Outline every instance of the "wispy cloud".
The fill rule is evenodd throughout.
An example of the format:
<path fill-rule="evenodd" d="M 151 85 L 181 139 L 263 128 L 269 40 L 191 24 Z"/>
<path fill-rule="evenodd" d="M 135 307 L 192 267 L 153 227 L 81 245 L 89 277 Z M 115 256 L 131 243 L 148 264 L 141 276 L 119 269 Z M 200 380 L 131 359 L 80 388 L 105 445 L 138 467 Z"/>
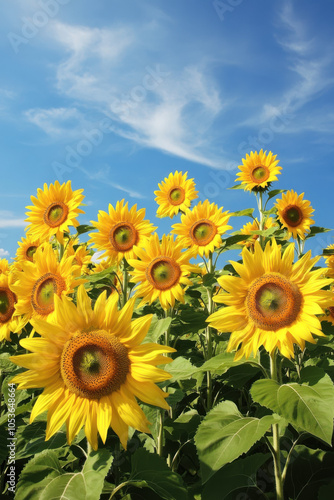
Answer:
<path fill-rule="evenodd" d="M 9 256 L 9 252 L 8 251 L 3 249 L 4 248 L 0 248 L 0 258 L 3 258 Z"/>
<path fill-rule="evenodd" d="M 136 191 L 131 188 L 132 187 L 123 186 L 117 183 L 110 181 L 111 173 L 111 169 L 109 166 L 105 166 L 105 167 L 93 172 L 87 170 L 81 167 L 76 167 L 85 174 L 88 179 L 100 182 L 104 184 L 112 187 L 126 193 L 132 198 L 142 199 L 147 198 L 143 194 Z"/>
<path fill-rule="evenodd" d="M 195 64 L 178 65 L 171 60 L 170 67 L 161 65 L 158 60 L 152 65 L 152 55 L 148 57 L 149 40 L 145 40 L 145 28 L 126 25 L 102 29 L 77 26 L 54 22 L 49 34 L 63 50 L 63 59 L 56 67 L 56 86 L 60 94 L 76 100 L 76 108 L 42 109 L 29 110 L 26 114 L 26 118 L 43 129 L 46 133 L 56 135 L 67 131 L 64 122 L 79 118 L 78 113 L 84 113 L 87 117 L 91 114 L 96 116 L 96 112 L 106 114 L 115 122 L 114 133 L 135 143 L 142 147 L 153 148 L 195 162 L 213 167 L 222 167 L 220 151 L 215 148 L 212 128 L 214 121 L 223 108 L 218 86 L 210 74 L 207 65 L 200 61 Z M 156 30 L 160 26 L 149 27 Z"/>
<path fill-rule="evenodd" d="M 84 124 L 84 115 L 75 108 L 66 108 L 63 107 L 59 108 L 51 108 L 47 109 L 37 108 L 28 109 L 24 114 L 27 120 L 42 129 L 47 135 L 55 136 L 66 135 L 67 139 L 72 136 L 77 135 L 78 127 L 81 129 Z"/>
<path fill-rule="evenodd" d="M 8 228 L 21 227 L 25 227 L 27 224 L 24 220 L 23 218 L 15 216 L 11 211 L 4 210 L 0 210 L 0 228 Z"/>

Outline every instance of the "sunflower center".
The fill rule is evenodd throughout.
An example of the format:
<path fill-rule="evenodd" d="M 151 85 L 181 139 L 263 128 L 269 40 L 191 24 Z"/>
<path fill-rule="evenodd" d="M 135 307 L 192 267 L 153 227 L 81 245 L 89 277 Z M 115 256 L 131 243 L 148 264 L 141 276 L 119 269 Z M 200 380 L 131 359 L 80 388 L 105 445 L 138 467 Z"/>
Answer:
<path fill-rule="evenodd" d="M 200 246 L 204 246 L 211 242 L 217 233 L 217 227 L 210 220 L 206 219 L 201 219 L 192 225 L 190 232 L 190 237 L 194 243 Z"/>
<path fill-rule="evenodd" d="M 334 307 L 330 307 L 328 308 L 329 312 L 329 314 L 333 319 L 334 317 Z"/>
<path fill-rule="evenodd" d="M 293 227 L 300 225 L 303 219 L 303 214 L 301 210 L 298 206 L 294 205 L 288 205 L 284 210 L 283 214 L 282 215 L 283 218 L 287 224 Z"/>
<path fill-rule="evenodd" d="M 270 173 L 268 168 L 265 166 L 259 165 L 261 166 L 257 166 L 252 170 L 251 174 L 252 180 L 256 183 L 261 183 L 265 181 L 269 178 Z"/>
<path fill-rule="evenodd" d="M 60 276 L 56 275 L 52 273 L 47 273 L 38 279 L 34 284 L 31 296 L 31 303 L 35 311 L 39 314 L 43 315 L 47 315 L 54 311 L 54 294 L 61 296 L 62 291 L 66 289 L 66 285 L 64 279 Z"/>
<path fill-rule="evenodd" d="M 63 202 L 59 201 L 53 203 L 49 205 L 45 211 L 43 219 L 45 223 L 51 227 L 57 227 L 66 221 L 68 214 L 68 208 Z"/>
<path fill-rule="evenodd" d="M 178 263 L 172 259 L 166 256 L 162 256 L 157 258 L 152 261 L 148 267 L 146 272 L 146 276 L 148 280 L 156 289 L 163 290 L 167 290 L 177 284 L 181 275 L 181 269 Z"/>
<path fill-rule="evenodd" d="M 183 188 L 179 187 L 175 188 L 172 188 L 169 193 L 168 195 L 168 199 L 171 204 L 176 206 L 181 204 L 184 202 L 185 198 L 185 192 Z"/>
<path fill-rule="evenodd" d="M 32 263 L 33 259 L 33 256 L 35 253 L 37 249 L 37 246 L 31 245 L 33 246 L 28 247 L 26 251 L 26 256 L 27 260 L 31 261 Z"/>
<path fill-rule="evenodd" d="M 125 381 L 130 368 L 130 363 L 126 347 L 119 341 L 117 337 L 104 331 L 94 331 L 87 333 L 81 333 L 71 339 L 65 344 L 61 359 L 61 375 L 64 382 L 68 389 L 79 396 L 90 399 L 99 399 L 112 393 L 118 390 Z"/>
<path fill-rule="evenodd" d="M 14 311 L 16 300 L 16 298 L 14 294 L 9 288 L 5 287 L 1 287 L 0 290 L 0 324 L 5 323 L 9 320 L 10 320 Z"/>
<path fill-rule="evenodd" d="M 109 234 L 110 241 L 113 246 L 117 251 L 124 252 L 130 250 L 138 241 L 138 234 L 135 228 L 131 223 L 127 222 L 120 222 L 113 227 L 110 231 L 110 236 Z"/>
<path fill-rule="evenodd" d="M 246 300 L 246 308 L 249 316 L 253 321 L 257 327 L 267 331 L 276 331 L 284 327 L 290 326 L 296 319 L 301 309 L 302 303 L 302 296 L 297 286 L 279 273 L 267 273 L 252 282 L 249 289 Z"/>

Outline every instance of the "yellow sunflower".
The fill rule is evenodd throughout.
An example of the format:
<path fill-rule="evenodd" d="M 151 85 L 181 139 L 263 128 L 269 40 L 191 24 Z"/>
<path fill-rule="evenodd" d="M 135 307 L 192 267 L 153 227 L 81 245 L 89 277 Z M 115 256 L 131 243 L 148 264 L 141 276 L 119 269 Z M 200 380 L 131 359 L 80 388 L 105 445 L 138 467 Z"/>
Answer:
<path fill-rule="evenodd" d="M 187 276 L 193 271 L 198 273 L 198 267 L 189 263 L 189 259 L 193 257 L 193 253 L 189 251 L 183 252 L 183 245 L 179 242 L 174 242 L 174 237 L 163 235 L 161 243 L 156 232 L 145 244 L 143 248 L 135 247 L 135 253 L 141 260 L 130 259 L 129 263 L 134 269 L 130 272 L 132 276 L 131 281 L 135 283 L 140 283 L 136 289 L 135 297 L 143 297 L 141 304 L 152 303 L 158 298 L 164 310 L 174 306 L 176 299 L 184 303 L 184 297 L 185 289 L 180 285 L 193 285 Z"/>
<path fill-rule="evenodd" d="M 221 243 L 221 236 L 228 230 L 233 228 L 227 224 L 231 215 L 227 211 L 223 212 L 223 207 L 219 208 L 214 202 L 210 204 L 208 200 L 203 201 L 205 202 L 200 202 L 191 210 L 188 209 L 185 214 L 181 216 L 181 222 L 172 226 L 174 234 L 178 235 L 178 239 L 185 248 L 191 247 L 193 252 L 202 256 L 208 257 L 210 252 L 213 252 L 215 248 L 220 247 Z"/>
<path fill-rule="evenodd" d="M 235 359 L 248 358 L 253 350 L 254 356 L 261 345 L 271 354 L 277 346 L 283 356 L 290 358 L 294 356 L 293 344 L 297 344 L 304 350 L 305 341 L 316 343 L 312 334 L 323 336 L 320 322 L 316 315 L 323 314 L 323 310 L 332 299 L 332 292 L 320 290 L 333 281 L 322 277 L 323 269 L 310 271 L 320 257 L 312 258 L 310 251 L 293 265 L 294 244 L 289 245 L 282 257 L 281 248 L 274 239 L 267 243 L 265 250 L 261 248 L 259 242 L 255 242 L 254 254 L 244 247 L 242 254 L 244 263 L 230 262 L 240 277 L 223 276 L 217 280 L 224 291 L 215 297 L 214 301 L 227 305 L 208 317 L 211 326 L 222 332 L 232 332 L 228 346 L 228 351 L 237 350 Z"/>
<path fill-rule="evenodd" d="M 76 249 L 74 248 L 75 244 L 71 239 L 65 247 L 64 256 L 66 258 L 74 255 L 73 265 L 77 265 L 80 267 L 80 271 L 81 275 L 89 274 L 89 268 L 88 266 L 91 262 L 92 257 L 87 249 L 87 244 L 82 244 L 78 245 Z"/>
<path fill-rule="evenodd" d="M 133 250 L 135 245 L 141 245 L 145 240 L 156 228 L 148 220 L 144 220 L 145 214 L 145 209 L 141 209 L 137 211 L 137 205 L 135 205 L 129 210 L 127 202 L 124 206 L 124 200 L 118 201 L 115 209 L 109 203 L 109 214 L 103 211 L 99 211 L 98 218 L 98 222 L 91 221 L 91 223 L 99 232 L 89 234 L 91 239 L 89 243 L 93 244 L 98 250 L 104 251 L 101 257 L 110 258 L 113 263 L 120 263 L 123 258 L 127 259 L 136 257 Z"/>
<path fill-rule="evenodd" d="M 275 206 L 277 208 L 279 221 L 288 231 L 289 237 L 293 236 L 296 240 L 298 235 L 304 241 L 306 234 L 310 232 L 310 225 L 314 223 L 314 221 L 311 216 L 314 210 L 311 206 L 310 201 L 306 200 L 303 200 L 304 192 L 300 195 L 291 190 L 283 194 L 281 199 L 277 199 Z"/>
<path fill-rule="evenodd" d="M 159 190 L 153 192 L 156 196 L 155 201 L 158 203 L 159 207 L 157 211 L 157 217 L 163 218 L 164 217 L 169 217 L 171 218 L 180 211 L 183 212 L 191 206 L 191 201 L 197 198 L 198 191 L 195 191 L 195 184 L 192 179 L 187 179 L 187 172 L 184 174 L 181 172 L 176 171 L 174 174 L 170 173 L 162 182 L 158 184 Z"/>
<path fill-rule="evenodd" d="M 111 277 L 111 281 L 110 286 L 108 286 L 101 288 L 101 292 L 105 290 L 107 291 L 107 297 L 114 293 L 121 294 L 122 290 L 121 284 L 123 281 L 123 273 L 119 270 L 117 266 L 113 265 L 110 259 L 104 259 L 98 263 L 90 273 L 91 274 L 97 274 L 104 271 L 108 269 L 114 273 Z"/>
<path fill-rule="evenodd" d="M 32 206 L 26 207 L 32 211 L 25 214 L 29 217 L 26 219 L 30 224 L 26 229 L 28 236 L 45 241 L 49 240 L 54 234 L 61 243 L 63 242 L 63 233 L 69 231 L 69 226 L 77 227 L 79 224 L 76 218 L 79 214 L 84 212 L 78 208 L 84 199 L 84 195 L 82 195 L 83 189 L 73 191 L 71 187 L 71 180 L 61 185 L 56 180 L 54 185 L 52 184 L 48 187 L 46 183 L 44 185 L 44 190 L 38 188 L 37 197 L 31 196 Z"/>
<path fill-rule="evenodd" d="M 0 341 L 5 339 L 10 341 L 10 333 L 13 332 L 19 333 L 24 325 L 24 321 L 20 318 L 18 316 L 14 316 L 15 309 L 15 305 L 17 300 L 15 295 L 10 288 L 14 281 L 14 277 L 13 273 L 5 274 L 4 273 L 0 275 Z"/>
<path fill-rule="evenodd" d="M 80 274 L 80 267 L 73 264 L 74 256 L 62 259 L 59 264 L 55 253 L 50 245 L 47 246 L 38 248 L 35 253 L 33 262 L 26 261 L 22 263 L 22 270 L 15 274 L 17 281 L 11 285 L 11 289 L 17 297 L 16 311 L 15 315 L 24 315 L 26 322 L 35 317 L 51 320 L 54 315 L 54 296 L 64 297 L 72 293 L 75 287 L 86 281 L 82 279 L 76 279 Z"/>
<path fill-rule="evenodd" d="M 29 370 L 14 377 L 13 382 L 18 384 L 18 388 L 44 388 L 43 393 L 39 396 L 31 413 L 30 422 L 43 412 L 48 410 L 46 436 L 46 441 L 66 423 L 69 444 L 84 425 L 86 437 L 95 451 L 98 447 L 98 432 L 105 443 L 110 426 L 119 437 L 126 449 L 129 426 L 144 432 L 150 433 L 147 420 L 144 413 L 136 401 L 136 397 L 148 404 L 170 409 L 166 401 L 167 394 L 154 384 L 166 380 L 172 376 L 156 366 L 173 361 L 162 353 L 175 352 L 173 348 L 150 343 L 140 345 L 147 334 L 153 315 L 147 315 L 131 321 L 135 300 L 130 300 L 121 311 L 117 311 L 117 298 L 114 294 L 108 300 L 105 293 L 101 294 L 92 309 L 90 300 L 82 285 L 78 291 L 78 299 L 77 308 L 73 302 L 56 300 L 56 315 L 51 323 L 36 319 L 31 322 L 41 337 L 21 340 L 21 345 L 33 353 L 12 357 L 12 362 Z"/>
<path fill-rule="evenodd" d="M 240 231 L 240 233 L 247 236 L 252 235 L 252 237 L 246 240 L 239 242 L 240 245 L 243 245 L 249 248 L 254 248 L 255 241 L 260 237 L 256 234 L 252 234 L 253 231 L 259 231 L 260 227 L 259 221 L 256 218 L 253 222 L 249 222 L 242 227 Z M 270 217 L 269 217 L 265 220 L 264 225 L 264 230 L 268 229 L 272 227 L 276 226 L 275 221 Z"/>
<path fill-rule="evenodd" d="M 277 176 L 282 168 L 278 166 L 279 160 L 275 160 L 277 155 L 273 155 L 271 151 L 267 154 L 262 150 L 258 153 L 257 151 L 249 153 L 251 155 L 246 154 L 246 159 L 242 159 L 243 164 L 237 167 L 242 171 L 238 173 L 236 181 L 241 181 L 245 190 L 251 190 L 260 188 L 264 189 L 268 187 L 272 181 L 278 180 Z"/>
<path fill-rule="evenodd" d="M 18 242 L 19 247 L 17 250 L 15 260 L 13 266 L 15 270 L 22 270 L 22 262 L 28 261 L 33 263 L 33 258 L 37 248 L 46 244 L 45 242 L 43 243 L 38 239 L 34 239 L 28 236 L 27 238 L 21 238 L 21 242 Z"/>
<path fill-rule="evenodd" d="M 326 265 L 327 267 L 326 271 L 326 275 L 331 278 L 334 278 L 334 253 L 333 255 L 329 255 L 329 256 L 325 258 Z M 334 251 L 334 244 L 332 244 L 327 247 L 327 250 L 331 250 Z"/>
<path fill-rule="evenodd" d="M 9 265 L 8 260 L 4 258 L 5 259 L 0 259 L 0 275 L 8 273 L 10 268 Z"/>

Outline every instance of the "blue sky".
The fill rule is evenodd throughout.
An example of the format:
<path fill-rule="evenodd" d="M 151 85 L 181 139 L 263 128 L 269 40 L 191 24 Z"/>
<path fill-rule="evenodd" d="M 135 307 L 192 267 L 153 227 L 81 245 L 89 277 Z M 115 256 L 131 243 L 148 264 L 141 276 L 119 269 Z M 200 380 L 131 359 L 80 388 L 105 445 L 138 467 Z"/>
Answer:
<path fill-rule="evenodd" d="M 0 22 L 0 161 L 2 176 L 0 188 L 0 257 L 14 257 L 19 239 L 24 235 L 25 207 L 42 184 L 71 179 L 73 189 L 84 188 L 87 206 L 80 223 L 97 220 L 97 212 L 123 198 L 146 209 L 147 218 L 159 226 L 159 235 L 170 230 L 170 219 L 157 220 L 153 191 L 159 182 L 172 171 L 180 170 L 194 177 L 201 197 L 233 211 L 255 206 L 253 197 L 241 191 L 228 190 L 234 183 L 238 166 L 246 153 L 262 147 L 277 154 L 283 169 L 275 188 L 295 189 L 313 203 L 316 225 L 334 227 L 332 213 L 333 180 L 334 69 L 333 11 L 332 0 L 280 0 L 269 2 L 265 0 L 98 0 L 13 0 L 3 4 Z M 316 252 L 334 241 L 330 233 L 316 237 L 310 246 Z M 247 221 L 235 218 L 230 222 L 236 230 Z"/>

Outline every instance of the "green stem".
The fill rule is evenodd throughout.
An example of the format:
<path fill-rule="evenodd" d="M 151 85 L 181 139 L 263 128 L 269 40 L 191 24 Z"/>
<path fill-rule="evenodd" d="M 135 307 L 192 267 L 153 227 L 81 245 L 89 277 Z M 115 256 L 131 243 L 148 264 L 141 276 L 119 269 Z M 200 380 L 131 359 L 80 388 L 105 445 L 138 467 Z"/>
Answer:
<path fill-rule="evenodd" d="M 284 500 L 283 487 L 283 481 L 281 468 L 280 455 L 280 447 L 279 424 L 272 424 L 273 440 L 273 455 L 274 465 L 275 479 L 277 500 Z M 276 351 L 270 354 L 270 371 L 272 380 L 278 381 L 277 364 L 277 355 Z"/>
<path fill-rule="evenodd" d="M 129 279 L 127 267 L 127 263 L 125 259 L 123 259 L 123 278 L 122 303 L 122 307 L 124 307 L 128 299 L 128 281 Z"/>
<path fill-rule="evenodd" d="M 64 250 L 65 250 L 64 244 L 60 243 L 59 244 L 59 261 L 61 261 L 64 254 Z"/>
<path fill-rule="evenodd" d="M 260 220 L 259 225 L 259 230 L 262 231 L 263 231 L 264 227 L 264 217 L 263 210 L 264 212 L 263 205 L 263 195 L 262 191 L 259 191 L 258 207 L 259 211 Z M 260 237 L 260 242 L 262 249 L 264 245 L 264 238 L 261 234 Z"/>
<path fill-rule="evenodd" d="M 212 359 L 213 352 L 212 337 L 212 333 L 211 329 L 208 325 L 206 328 L 206 360 Z M 207 411 L 211 410 L 213 400 L 212 393 L 212 376 L 210 371 L 207 371 Z M 213 291 L 212 287 L 207 287 L 208 305 L 208 314 L 210 315 L 214 312 Z M 208 271 L 210 274 L 214 271 L 211 251 L 209 255 L 208 266 Z"/>

